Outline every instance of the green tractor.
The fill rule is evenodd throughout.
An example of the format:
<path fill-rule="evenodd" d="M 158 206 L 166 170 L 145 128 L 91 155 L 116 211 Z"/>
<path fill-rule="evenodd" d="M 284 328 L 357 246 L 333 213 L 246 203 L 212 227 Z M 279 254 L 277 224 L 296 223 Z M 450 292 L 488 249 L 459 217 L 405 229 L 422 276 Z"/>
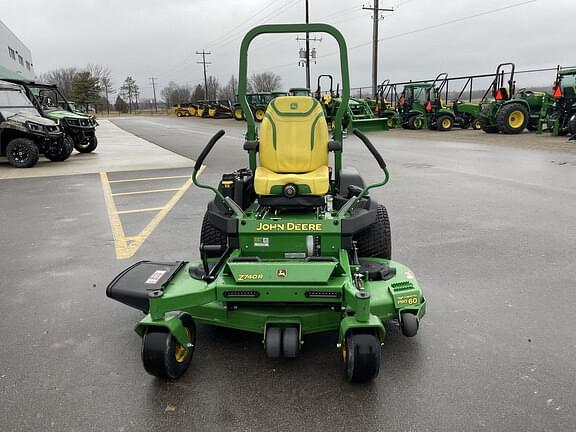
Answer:
<path fill-rule="evenodd" d="M 356 170 L 342 167 L 343 119 L 347 111 L 350 91 L 346 43 L 340 32 L 327 24 L 280 24 L 259 26 L 250 30 L 241 43 L 239 77 L 239 101 L 247 117 L 247 130 L 244 148 L 248 153 L 249 167 L 224 175 L 218 188 L 200 183 L 198 173 L 207 156 L 225 132 L 221 129 L 210 140 L 197 159 L 191 176 L 196 186 L 214 191 L 215 199 L 208 205 L 201 231 L 200 260 L 168 262 L 140 261 L 122 272 L 107 286 L 107 296 L 146 313 L 135 329 L 142 338 L 141 358 L 146 372 L 164 379 L 175 379 L 183 375 L 190 365 L 196 346 L 196 323 L 225 327 L 262 335 L 264 350 L 269 358 L 293 358 L 297 356 L 307 335 L 329 332 L 339 335 L 337 345 L 346 378 L 350 381 L 368 381 L 378 376 L 387 321 L 396 321 L 405 337 L 415 336 L 426 308 L 426 301 L 414 274 L 405 266 L 390 259 L 391 250 L 389 220 L 385 207 L 368 194 L 369 190 L 386 185 L 389 177 L 385 162 L 369 139 L 355 128 L 354 133 L 371 153 L 381 170 L 382 179 L 367 186 Z M 307 33 L 329 33 L 339 43 L 343 89 L 332 138 L 319 102 L 310 96 L 283 96 L 271 101 L 258 130 L 246 93 L 248 49 L 255 36 L 267 33 Z"/>
<path fill-rule="evenodd" d="M 98 142 L 95 132 L 95 129 L 98 124 L 96 120 L 93 116 L 77 111 L 72 104 L 68 101 L 55 84 L 45 84 L 27 80 L 5 79 L 24 88 L 28 97 L 34 104 L 42 116 L 59 123 L 64 132 L 64 140 L 68 146 L 73 146 L 79 153 L 88 153 L 92 152 L 97 148 Z"/>
<path fill-rule="evenodd" d="M 385 80 L 378 86 L 375 106 L 374 111 L 379 118 L 386 118 L 388 127 L 390 129 L 394 128 L 400 125 L 400 116 L 396 108 L 398 100 L 397 90 L 396 85 L 391 84 L 389 79 Z"/>
<path fill-rule="evenodd" d="M 538 133 L 542 133 L 544 129 L 551 132 L 553 136 L 565 135 L 569 134 L 572 135 L 576 134 L 576 67 L 563 68 L 558 65 L 556 79 L 554 85 L 552 95 L 547 94 L 545 95 L 538 125 Z"/>
<path fill-rule="evenodd" d="M 446 73 L 440 73 L 432 83 L 428 82 L 412 83 L 405 85 L 398 101 L 401 126 L 406 129 L 418 129 L 427 128 L 432 130 L 445 131 L 450 131 L 456 122 L 456 116 L 453 110 L 442 103 L 442 93 L 446 88 L 448 77 Z"/>
<path fill-rule="evenodd" d="M 515 69 L 514 63 L 505 63 L 498 65 L 493 82 L 480 102 L 481 110 L 479 119 L 481 128 L 487 133 L 519 134 L 527 128 L 531 130 L 537 130 L 545 94 L 540 92 L 534 92 L 523 89 L 516 91 L 516 83 L 514 79 Z M 488 101 L 486 99 L 489 92 L 491 92 L 493 99 Z"/>
<path fill-rule="evenodd" d="M 261 122 L 264 118 L 265 111 L 270 101 L 274 98 L 273 93 L 267 92 L 259 92 L 257 93 L 250 93 L 246 95 L 250 109 L 253 115 L 257 122 Z M 233 107 L 233 116 L 235 120 L 239 121 L 246 120 L 246 116 L 245 112 L 242 107 L 240 102 L 236 102 Z"/>

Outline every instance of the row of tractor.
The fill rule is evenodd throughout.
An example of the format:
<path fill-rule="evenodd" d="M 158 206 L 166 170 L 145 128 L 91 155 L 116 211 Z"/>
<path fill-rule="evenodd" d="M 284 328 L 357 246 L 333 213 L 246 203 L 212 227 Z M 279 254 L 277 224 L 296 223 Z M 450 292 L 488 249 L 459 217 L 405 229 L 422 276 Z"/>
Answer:
<path fill-rule="evenodd" d="M 479 100 L 473 101 L 471 83 L 473 77 L 469 77 L 464 87 L 455 98 L 449 100 L 448 84 L 450 79 L 447 73 L 441 73 L 433 80 L 392 84 L 388 79 L 378 86 L 375 99 L 350 98 L 342 124 L 347 130 L 376 131 L 399 127 L 412 130 L 427 129 L 445 132 L 454 128 L 482 130 L 488 133 L 516 134 L 525 131 L 550 132 L 554 135 L 576 134 L 576 68 L 557 68 L 554 84 L 551 93 L 530 91 L 525 88 L 517 89 L 515 78 L 515 66 L 512 62 L 499 64 L 494 75 L 484 75 L 492 78 L 491 84 Z M 287 92 L 250 93 L 246 95 L 253 116 L 257 122 L 263 121 L 267 105 L 276 97 L 288 95 L 312 95 L 321 103 L 327 120 L 330 125 L 341 103 L 339 85 L 334 86 L 334 78 L 330 75 L 319 75 L 317 81 L 317 88 L 313 93 L 306 89 L 291 89 Z M 239 121 L 245 120 L 246 116 L 239 103 L 216 101 L 180 105 L 175 112 L 177 116 L 191 116 L 221 118 L 233 118 Z M 462 97 L 469 84 L 470 95 L 468 99 Z M 324 89 L 321 84 L 329 84 Z"/>
<path fill-rule="evenodd" d="M 554 136 L 576 134 L 576 68 L 557 67 L 554 83 L 551 93 L 531 91 L 524 88 L 517 88 L 515 77 L 515 66 L 512 62 L 498 65 L 491 84 L 478 102 L 473 102 L 471 97 L 467 100 L 460 99 L 467 87 L 465 86 L 456 99 L 448 103 L 448 74 L 442 73 L 430 82 L 405 83 L 401 92 L 397 91 L 398 84 L 393 84 L 388 81 L 383 82 L 378 88 L 375 111 L 379 117 L 387 118 L 389 127 L 401 127 L 407 129 L 422 129 L 426 128 L 441 131 L 449 131 L 454 127 L 480 129 L 487 133 L 519 134 L 526 129 L 540 133 L 548 131 Z"/>
<path fill-rule="evenodd" d="M 32 81 L 9 79 L 2 79 L 0 83 L 0 156 L 5 157 L 11 165 L 17 168 L 28 168 L 34 166 L 42 155 L 52 161 L 63 161 L 69 158 L 74 149 L 81 153 L 89 153 L 95 150 L 98 143 L 95 133 L 96 121 L 94 117 L 77 111 L 74 105 L 65 98 L 56 85 L 39 83 Z"/>

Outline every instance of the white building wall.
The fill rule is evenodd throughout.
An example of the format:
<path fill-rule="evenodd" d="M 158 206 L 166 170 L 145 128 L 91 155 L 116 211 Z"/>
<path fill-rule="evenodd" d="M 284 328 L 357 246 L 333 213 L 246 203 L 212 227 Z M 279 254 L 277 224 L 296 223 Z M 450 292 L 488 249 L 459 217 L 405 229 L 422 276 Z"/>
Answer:
<path fill-rule="evenodd" d="M 31 52 L 5 24 L 0 19 L 0 79 L 4 77 L 28 79 L 35 79 L 34 66 L 32 60 Z"/>

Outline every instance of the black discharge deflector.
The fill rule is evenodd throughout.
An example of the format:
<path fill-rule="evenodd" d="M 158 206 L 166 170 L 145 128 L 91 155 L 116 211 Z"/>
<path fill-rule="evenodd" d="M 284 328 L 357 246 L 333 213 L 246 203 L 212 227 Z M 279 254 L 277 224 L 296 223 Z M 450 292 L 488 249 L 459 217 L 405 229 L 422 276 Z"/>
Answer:
<path fill-rule="evenodd" d="M 111 298 L 145 313 L 149 312 L 149 296 L 160 296 L 166 286 L 182 266 L 186 264 L 186 261 L 166 262 L 139 261 L 121 273 L 110 283 L 106 289 L 106 295 Z"/>

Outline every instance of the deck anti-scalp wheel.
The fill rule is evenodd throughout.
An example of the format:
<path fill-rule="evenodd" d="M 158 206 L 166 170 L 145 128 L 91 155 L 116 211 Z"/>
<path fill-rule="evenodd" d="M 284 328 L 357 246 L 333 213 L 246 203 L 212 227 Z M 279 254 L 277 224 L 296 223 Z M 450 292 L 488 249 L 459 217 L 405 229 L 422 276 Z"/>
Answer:
<path fill-rule="evenodd" d="M 189 366 L 193 356 L 196 339 L 196 332 L 193 319 L 187 314 L 181 313 L 178 317 L 182 322 L 193 346 L 189 347 L 183 347 L 166 328 L 151 326 L 147 328 L 142 341 L 141 357 L 145 370 L 150 374 L 163 379 L 176 379 L 180 377 L 185 373 Z"/>
<path fill-rule="evenodd" d="M 365 382 L 374 379 L 379 374 L 381 355 L 381 346 L 377 337 L 373 334 L 354 334 L 349 333 L 346 337 L 344 346 L 342 348 L 342 355 L 346 377 L 349 382 Z"/>
<path fill-rule="evenodd" d="M 413 314 L 408 312 L 403 312 L 401 319 L 401 324 L 402 334 L 407 337 L 412 337 L 416 335 L 418 331 L 419 327 L 419 321 L 417 317 Z"/>
<path fill-rule="evenodd" d="M 265 349 L 267 357 L 272 358 L 277 358 L 281 356 L 282 350 L 282 329 L 279 327 L 268 327 L 266 331 L 265 340 Z"/>
<path fill-rule="evenodd" d="M 300 340 L 299 329 L 295 327 L 288 327 L 283 330 L 282 340 L 283 356 L 286 358 L 293 358 L 297 357 L 300 347 Z"/>

